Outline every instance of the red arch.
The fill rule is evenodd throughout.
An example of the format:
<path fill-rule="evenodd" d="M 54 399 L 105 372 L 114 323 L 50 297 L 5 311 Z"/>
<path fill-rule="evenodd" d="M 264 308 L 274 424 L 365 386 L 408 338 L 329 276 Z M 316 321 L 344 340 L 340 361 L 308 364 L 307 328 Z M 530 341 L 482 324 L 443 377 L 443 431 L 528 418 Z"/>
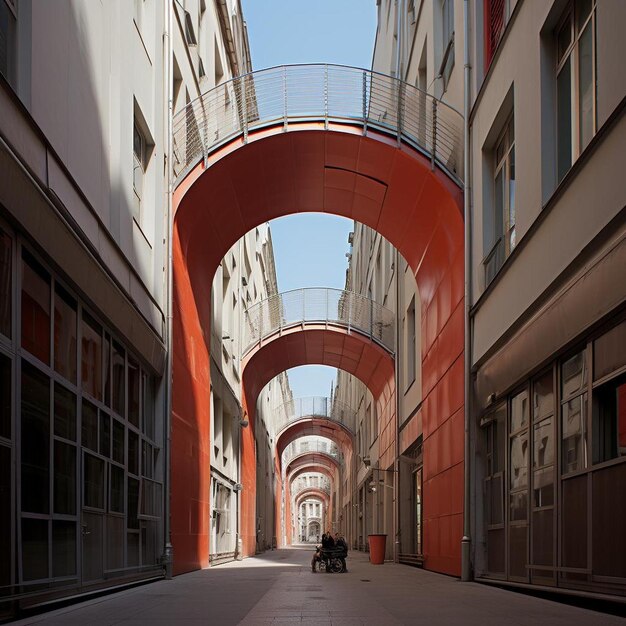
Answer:
<path fill-rule="evenodd" d="M 460 569 L 460 540 L 462 533 L 463 439 L 462 406 L 463 374 L 463 235 L 461 191 L 446 175 L 431 166 L 424 156 L 380 133 L 369 131 L 363 136 L 361 127 L 331 124 L 328 130 L 313 122 L 286 134 L 278 127 L 249 134 L 247 146 L 237 139 L 210 156 L 208 170 L 200 163 L 179 185 L 174 195 L 174 378 L 172 424 L 172 534 L 176 573 L 208 565 L 208 506 L 210 454 L 208 397 L 209 391 L 210 290 L 216 267 L 229 248 L 248 230 L 270 219 L 298 212 L 321 211 L 353 218 L 377 230 L 398 248 L 414 272 L 422 302 L 422 408 L 403 430 L 402 448 L 416 436 L 419 421 L 423 422 L 424 448 L 425 555 L 427 568 L 457 574 Z M 381 423 L 382 465 L 388 467 L 393 460 L 394 414 L 388 411 Z M 243 430 L 244 480 L 254 480 L 254 446 L 252 428 Z M 241 521 L 246 533 L 254 536 L 253 501 Z M 348 355 L 341 346 L 339 355 Z"/>
<path fill-rule="evenodd" d="M 331 471 L 336 470 L 340 468 L 340 462 L 329 454 L 315 451 L 316 452 L 306 452 L 292 458 L 287 464 L 285 470 L 286 476 L 289 477 L 290 473 L 295 471 L 302 467 L 306 467 L 313 465 L 320 467 L 325 467 Z"/>

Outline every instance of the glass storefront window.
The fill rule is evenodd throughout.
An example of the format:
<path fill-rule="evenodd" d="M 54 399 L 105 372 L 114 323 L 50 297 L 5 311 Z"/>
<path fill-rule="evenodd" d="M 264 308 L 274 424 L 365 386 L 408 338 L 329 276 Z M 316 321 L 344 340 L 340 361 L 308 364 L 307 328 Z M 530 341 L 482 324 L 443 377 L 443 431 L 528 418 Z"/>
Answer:
<path fill-rule="evenodd" d="M 49 482 L 50 462 L 50 383 L 49 378 L 29 364 L 23 361 L 21 391 L 22 404 L 21 409 L 21 503 L 22 511 L 33 513 L 49 514 L 50 506 L 50 486 Z"/>
<path fill-rule="evenodd" d="M 593 414 L 592 429 L 593 451 L 593 464 L 599 463 L 626 455 L 626 375 L 622 375 L 604 384 L 593 391 Z"/>
<path fill-rule="evenodd" d="M 510 466 L 511 470 L 510 477 L 510 488 L 514 489 L 526 486 L 528 479 L 528 432 L 526 431 L 515 436 L 511 437 L 510 454 Z"/>
<path fill-rule="evenodd" d="M 104 509 L 105 464 L 103 460 L 86 453 L 84 456 L 84 478 L 83 501 L 83 506 L 99 509 Z"/>
<path fill-rule="evenodd" d="M 61 385 L 55 383 L 54 388 L 54 435 L 60 437 L 76 442 L 76 396 Z"/>
<path fill-rule="evenodd" d="M 112 456 L 113 460 L 123 465 L 125 461 L 125 426 L 117 420 L 113 418 L 112 441 Z"/>
<path fill-rule="evenodd" d="M 8 439 L 12 439 L 12 427 L 11 423 L 12 413 L 11 409 L 12 403 L 12 395 L 11 388 L 12 376 L 11 359 L 0 352 L 0 436 Z"/>
<path fill-rule="evenodd" d="M 76 447 L 61 441 L 55 440 L 54 445 L 54 512 L 59 514 L 72 515 L 76 515 Z"/>
<path fill-rule="evenodd" d="M 8 337 L 12 337 L 12 241 L 10 237 L 0 229 L 0 333 Z"/>
<path fill-rule="evenodd" d="M 126 416 L 125 409 L 125 351 L 117 342 L 113 342 L 112 365 L 112 380 L 113 386 L 112 400 L 113 398 L 112 407 L 121 416 Z"/>
<path fill-rule="evenodd" d="M 52 551 L 53 555 L 52 566 L 52 573 L 53 577 L 67 577 L 76 575 L 76 560 L 77 555 L 76 542 L 76 523 L 72 521 L 58 521 L 54 520 L 52 524 Z"/>
<path fill-rule="evenodd" d="M 554 408 L 553 371 L 551 370 L 533 382 L 533 417 L 534 421 L 553 414 Z"/>
<path fill-rule="evenodd" d="M 535 425 L 534 430 L 534 467 L 541 467 L 552 464 L 554 459 L 554 431 L 552 418 L 548 418 Z"/>
<path fill-rule="evenodd" d="M 140 409 L 139 405 L 140 389 L 140 383 L 139 366 L 135 361 L 129 358 L 128 363 L 128 420 L 137 427 L 139 427 L 139 413 Z"/>
<path fill-rule="evenodd" d="M 22 263 L 21 329 L 21 346 L 45 364 L 50 364 L 50 341 L 51 291 L 50 276 L 30 254 L 24 249 Z"/>
<path fill-rule="evenodd" d="M 585 390 L 587 383 L 586 351 L 582 351 L 564 362 L 561 368 L 561 387 L 562 399 L 568 398 Z"/>
<path fill-rule="evenodd" d="M 533 479 L 534 481 L 533 489 L 534 493 L 534 497 L 533 506 L 537 508 L 548 506 L 552 506 L 554 503 L 554 471 L 552 467 L 547 467 L 535 471 Z"/>
<path fill-rule="evenodd" d="M 102 328 L 89 314 L 83 311 L 82 327 L 81 354 L 81 376 L 83 391 L 88 393 L 97 400 L 102 400 Z"/>
<path fill-rule="evenodd" d="M 76 383 L 77 369 L 77 304 L 63 289 L 60 285 L 55 284 L 54 332 L 54 367 L 57 372 L 72 382 Z"/>
<path fill-rule="evenodd" d="M 562 439 L 561 446 L 562 470 L 564 474 L 583 469 L 587 467 L 587 451 L 586 418 L 587 393 L 567 401 L 561 406 L 561 435 Z"/>
<path fill-rule="evenodd" d="M 528 426 L 529 416 L 528 391 L 524 391 L 514 396 L 511 400 L 511 433 L 515 432 Z"/>
<path fill-rule="evenodd" d="M 96 407 L 88 401 L 83 400 L 82 407 L 82 433 L 81 442 L 82 446 L 98 453 L 98 415 Z"/>
<path fill-rule="evenodd" d="M 25 581 L 39 580 L 48 578 L 49 574 L 48 543 L 48 520 L 23 518 L 22 521 L 22 575 Z"/>

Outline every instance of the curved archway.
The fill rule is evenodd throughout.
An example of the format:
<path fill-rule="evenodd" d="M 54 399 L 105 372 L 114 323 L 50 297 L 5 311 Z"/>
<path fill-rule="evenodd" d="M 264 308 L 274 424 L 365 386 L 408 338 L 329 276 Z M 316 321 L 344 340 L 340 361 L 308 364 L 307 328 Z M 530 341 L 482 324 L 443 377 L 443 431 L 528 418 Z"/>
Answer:
<path fill-rule="evenodd" d="M 364 135 L 361 126 L 304 124 L 295 132 L 283 133 L 280 128 L 269 128 L 249 134 L 247 145 L 237 139 L 210 156 L 210 167 L 199 164 L 181 182 L 174 193 L 174 377 L 172 423 L 172 538 L 175 545 L 175 571 L 179 573 L 208 564 L 208 532 L 203 508 L 207 506 L 210 420 L 206 398 L 209 392 L 210 287 L 215 269 L 230 246 L 247 231 L 264 221 L 297 212 L 322 211 L 355 219 L 380 232 L 401 252 L 415 275 L 422 303 L 422 408 L 403 431 L 400 449 L 423 422 L 424 442 L 424 501 L 431 501 L 425 522 L 426 567 L 453 574 L 460 570 L 460 540 L 462 532 L 463 430 L 462 411 L 463 367 L 463 234 L 461 190 L 439 168 L 432 169 L 430 161 L 417 151 L 380 132 L 368 130 Z M 395 411 L 380 412 L 381 462 L 387 468 L 392 461 L 395 432 Z M 313 360 L 303 347 L 307 364 L 326 358 L 329 365 L 352 360 L 348 334 L 343 340 L 333 339 L 334 352 L 315 348 Z M 244 484 L 254 485 L 254 444 L 251 429 L 245 429 L 243 437 Z M 244 544 L 254 545 L 254 503 L 245 496 L 241 507 Z M 392 407 L 393 372 L 376 395 Z M 443 438 L 453 438 L 452 455 L 441 456 Z M 256 397 L 254 380 L 247 395 Z M 376 364 L 365 379 L 376 377 Z M 290 335 L 295 345 L 303 339 Z M 248 378 L 262 380 L 261 372 Z"/>

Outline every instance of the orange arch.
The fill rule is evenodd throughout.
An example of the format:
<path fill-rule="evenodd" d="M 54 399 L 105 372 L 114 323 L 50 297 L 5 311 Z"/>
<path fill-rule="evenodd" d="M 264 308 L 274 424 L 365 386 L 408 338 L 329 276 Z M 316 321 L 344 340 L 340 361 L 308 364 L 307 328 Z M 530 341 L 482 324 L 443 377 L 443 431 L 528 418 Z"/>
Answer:
<path fill-rule="evenodd" d="M 228 249 L 250 229 L 270 219 L 298 212 L 322 211 L 355 219 L 377 230 L 397 247 L 415 274 L 422 303 L 422 409 L 403 430 L 401 448 L 410 444 L 422 422 L 424 439 L 424 536 L 426 567 L 454 574 L 460 570 L 460 541 L 462 533 L 463 438 L 462 409 L 463 367 L 463 244 L 462 197 L 460 189 L 421 154 L 381 133 L 343 125 L 304 124 L 286 134 L 276 127 L 249 134 L 246 146 L 239 138 L 211 155 L 207 169 L 201 163 L 182 180 L 174 193 L 174 327 L 172 437 L 172 535 L 176 573 L 208 565 L 208 506 L 210 455 L 209 377 L 210 291 L 215 270 Z M 395 411 L 380 412 L 381 466 L 389 467 L 394 457 Z M 254 441 L 251 427 L 242 434 L 244 480 L 255 484 Z M 241 520 L 244 535 L 254 536 L 254 494 Z M 342 345 L 333 360 L 349 354 Z M 456 389 L 461 389 L 461 404 L 457 400 Z M 394 395 L 389 383 L 388 396 Z"/>
<path fill-rule="evenodd" d="M 287 464 L 285 470 L 286 476 L 302 467 L 307 467 L 311 465 L 314 465 L 318 467 L 325 467 L 332 471 L 340 468 L 340 462 L 329 454 L 320 452 L 305 452 L 291 459 Z"/>

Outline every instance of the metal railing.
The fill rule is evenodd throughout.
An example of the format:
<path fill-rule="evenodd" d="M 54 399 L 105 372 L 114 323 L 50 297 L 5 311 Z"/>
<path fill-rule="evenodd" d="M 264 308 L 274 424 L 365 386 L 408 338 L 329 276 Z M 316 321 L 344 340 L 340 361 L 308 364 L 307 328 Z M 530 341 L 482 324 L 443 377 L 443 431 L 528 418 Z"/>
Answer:
<path fill-rule="evenodd" d="M 303 441 L 298 439 L 289 444 L 285 449 L 282 456 L 282 463 L 283 471 L 292 459 L 298 456 L 309 453 L 320 453 L 325 454 L 337 460 L 342 467 L 344 462 L 343 455 L 338 447 L 334 442 L 326 441 Z"/>
<path fill-rule="evenodd" d="M 278 416 L 276 424 L 276 432 L 279 432 L 289 425 L 301 419 L 309 417 L 327 419 L 341 424 L 354 433 L 356 428 L 356 413 L 349 405 L 334 399 L 327 397 L 316 396 L 299 398 L 283 403 L 273 410 L 274 415 Z"/>
<path fill-rule="evenodd" d="M 330 484 L 330 480 L 327 479 L 326 481 L 320 481 L 320 485 L 311 485 L 297 484 L 291 492 L 293 497 L 296 498 L 302 492 L 314 489 L 321 491 L 327 494 L 330 494 L 331 487 Z"/>
<path fill-rule="evenodd" d="M 241 136 L 246 143 L 249 132 L 263 127 L 280 125 L 287 132 L 291 123 L 306 121 L 323 121 L 326 128 L 331 121 L 361 125 L 364 133 L 371 128 L 393 135 L 422 152 L 431 160 L 432 168 L 436 164 L 448 173 L 455 182 L 462 184 L 463 168 L 463 117 L 458 111 L 424 91 L 395 78 L 368 70 L 345 66 L 324 64 L 278 66 L 249 73 L 220 84 L 192 101 L 173 118 L 174 169 L 179 180 L 203 158 L 228 141 Z"/>
<path fill-rule="evenodd" d="M 305 288 L 274 295 L 244 310 L 242 345 L 242 356 L 246 355 L 255 345 L 259 344 L 266 338 L 287 328 L 308 323 L 319 323 L 344 327 L 364 334 L 381 345 L 392 354 L 395 350 L 395 315 L 392 311 L 368 298 L 353 292 L 328 288 Z"/>

